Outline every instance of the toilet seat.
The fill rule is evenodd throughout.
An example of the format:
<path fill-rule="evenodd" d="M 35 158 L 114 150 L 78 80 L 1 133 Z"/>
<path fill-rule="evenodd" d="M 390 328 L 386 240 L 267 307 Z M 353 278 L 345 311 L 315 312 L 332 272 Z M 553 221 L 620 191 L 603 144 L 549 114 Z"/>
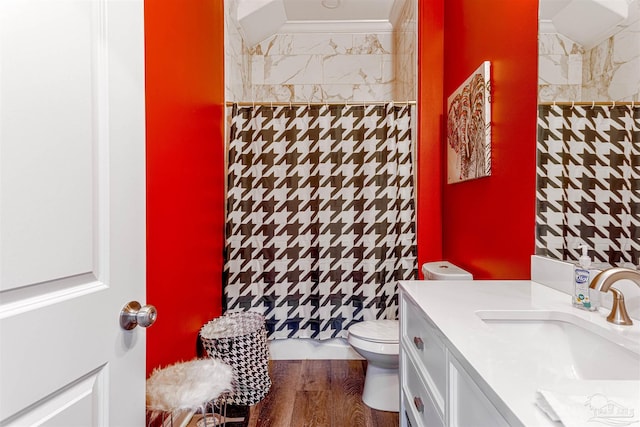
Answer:
<path fill-rule="evenodd" d="M 365 321 L 352 325 L 348 330 L 349 336 L 373 343 L 386 344 L 399 344 L 399 321 L 395 320 L 376 320 L 374 321 Z"/>
<path fill-rule="evenodd" d="M 398 357 L 400 344 L 396 342 L 381 343 L 359 338 L 354 335 L 349 335 L 348 342 L 360 355 L 366 358 L 375 355 L 385 355 Z"/>

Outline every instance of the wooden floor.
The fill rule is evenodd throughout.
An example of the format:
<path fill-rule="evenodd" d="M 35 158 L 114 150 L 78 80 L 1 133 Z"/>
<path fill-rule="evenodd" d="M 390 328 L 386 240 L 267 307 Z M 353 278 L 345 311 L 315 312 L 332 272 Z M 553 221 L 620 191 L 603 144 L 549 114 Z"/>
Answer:
<path fill-rule="evenodd" d="M 272 385 L 269 393 L 260 403 L 251 407 L 248 427 L 310 427 L 314 426 L 331 427 L 397 427 L 399 423 L 398 413 L 373 410 L 364 404 L 361 398 L 367 361 L 355 360 L 297 360 L 285 361 L 270 361 L 269 369 Z"/>

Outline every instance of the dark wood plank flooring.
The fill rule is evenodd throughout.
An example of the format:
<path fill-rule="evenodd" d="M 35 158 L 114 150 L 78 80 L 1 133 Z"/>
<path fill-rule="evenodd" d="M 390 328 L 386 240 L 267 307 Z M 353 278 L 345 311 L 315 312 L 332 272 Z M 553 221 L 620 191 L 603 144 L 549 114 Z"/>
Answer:
<path fill-rule="evenodd" d="M 251 407 L 248 427 L 397 427 L 399 423 L 398 413 L 373 410 L 364 404 L 361 398 L 367 361 L 355 360 L 277 360 L 270 362 L 269 369 L 272 382 L 272 386 L 266 397 L 259 403 Z"/>

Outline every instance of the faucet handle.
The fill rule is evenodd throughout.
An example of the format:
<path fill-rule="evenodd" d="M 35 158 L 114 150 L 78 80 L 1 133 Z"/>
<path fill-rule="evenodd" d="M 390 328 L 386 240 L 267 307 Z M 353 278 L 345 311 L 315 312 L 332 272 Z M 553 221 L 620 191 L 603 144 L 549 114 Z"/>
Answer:
<path fill-rule="evenodd" d="M 633 323 L 628 314 L 626 308 L 624 301 L 624 297 L 622 293 L 617 289 L 613 287 L 610 287 L 609 290 L 613 295 L 613 299 L 612 308 L 607 320 L 612 323 L 620 325 L 632 325 Z"/>

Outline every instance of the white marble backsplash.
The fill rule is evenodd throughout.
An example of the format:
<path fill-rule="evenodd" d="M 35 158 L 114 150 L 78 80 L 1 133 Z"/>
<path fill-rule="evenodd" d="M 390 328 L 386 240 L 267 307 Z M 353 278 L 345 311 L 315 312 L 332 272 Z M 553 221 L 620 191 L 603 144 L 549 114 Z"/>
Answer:
<path fill-rule="evenodd" d="M 356 33 L 303 32 L 277 34 L 250 48 L 244 44 L 239 30 L 233 18 L 235 1 L 226 1 L 225 60 L 226 99 L 230 101 L 259 102 L 353 102 L 412 101 L 416 99 L 417 73 L 416 64 L 417 26 L 415 1 L 406 1 L 394 30 L 369 33 Z"/>
<path fill-rule="evenodd" d="M 630 16 L 617 33 L 591 49 L 586 50 L 563 35 L 556 33 L 539 33 L 539 102 L 586 101 L 640 101 L 640 1 L 636 0 L 630 4 Z"/>

